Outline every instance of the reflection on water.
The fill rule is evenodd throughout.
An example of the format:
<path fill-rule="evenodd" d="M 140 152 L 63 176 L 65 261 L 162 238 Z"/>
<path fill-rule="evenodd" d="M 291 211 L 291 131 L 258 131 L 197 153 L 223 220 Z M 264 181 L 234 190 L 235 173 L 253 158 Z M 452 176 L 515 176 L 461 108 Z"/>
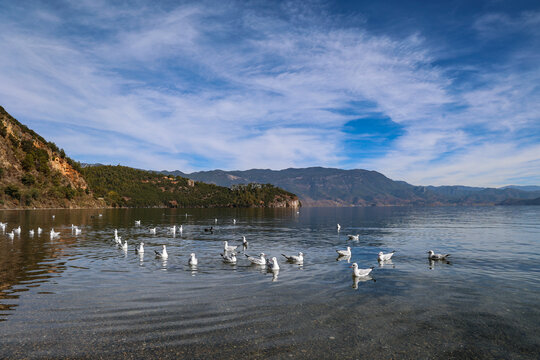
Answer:
<path fill-rule="evenodd" d="M 456 358 L 536 358 L 540 352 L 540 282 L 540 257 L 535 250 L 540 240 L 540 208 L 531 207 L 453 208 L 370 208 L 279 210 L 243 209 L 160 209 L 0 211 L 0 222 L 8 224 L 0 237 L 0 358 L 51 357 L 93 357 L 168 358 Z M 235 265 L 222 262 L 223 241 L 240 246 L 245 235 L 251 253 L 278 257 L 280 271 L 268 271 L 266 266 L 251 265 L 243 254 Z M 376 266 L 369 277 L 351 278 L 350 262 L 357 262 L 361 268 Z M 426 251 L 430 249 L 452 254 L 451 261 L 429 261 Z M 303 265 L 286 262 L 281 255 L 304 251 Z M 398 250 L 391 260 L 377 262 L 377 253 Z M 114 241 L 114 228 L 129 247 L 126 252 Z M 351 256 L 336 258 L 335 250 L 351 246 Z M 168 259 L 156 258 L 154 250 L 160 251 L 166 244 Z M 189 266 L 188 260 L 191 252 L 197 253 L 198 266 Z M 134 250 L 143 241 L 146 253 L 137 254 Z M 358 240 L 350 241 L 346 234 L 359 234 Z M 60 236 L 49 238 L 52 227 Z"/>

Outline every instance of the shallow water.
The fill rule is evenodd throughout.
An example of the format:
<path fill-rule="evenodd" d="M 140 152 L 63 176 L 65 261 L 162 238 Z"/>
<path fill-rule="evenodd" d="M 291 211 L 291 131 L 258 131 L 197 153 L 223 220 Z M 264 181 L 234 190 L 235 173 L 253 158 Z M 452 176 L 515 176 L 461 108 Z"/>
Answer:
<path fill-rule="evenodd" d="M 0 358 L 50 358 L 67 357 L 90 358 L 334 358 L 407 359 L 430 358 L 502 358 L 531 359 L 540 357 L 540 247 L 540 207 L 457 207 L 443 208 L 304 208 L 298 214 L 292 209 L 187 209 L 53 210 L 0 212 L 0 221 L 8 222 L 7 232 L 21 224 L 22 234 L 12 240 L 0 234 Z M 249 242 L 248 254 L 264 253 L 277 257 L 281 268 L 277 276 L 250 265 L 242 254 L 237 265 L 223 264 L 220 257 L 224 240 L 237 245 L 244 234 Z M 375 266 L 371 277 L 354 283 L 348 261 L 336 261 L 336 249 L 342 249 L 351 245 L 353 261 L 362 267 Z M 285 263 L 281 253 L 305 252 L 304 266 Z M 426 251 L 452 253 L 449 262 L 428 262 Z M 112 240 L 115 227 L 131 248 L 125 254 Z M 376 260 L 378 251 L 397 250 L 391 263 L 379 264 Z M 152 254 L 166 243 L 170 258 L 165 263 Z M 191 252 L 196 252 L 200 265 L 194 270 L 186 264 Z M 173 237 L 166 229 L 174 224 L 183 224 L 184 232 Z M 142 259 L 133 251 L 140 240 L 145 242 L 145 253 Z M 41 236 L 29 237 L 28 230 L 40 226 L 45 230 Z M 80 225 L 83 233 L 75 237 L 70 224 Z M 62 235 L 51 240 L 48 234 L 51 226 Z M 360 234 L 360 241 L 347 240 L 347 234 Z M 213 235 L 202 229 L 214 225 Z M 158 227 L 156 236 L 149 233 L 151 227 Z M 342 225 L 341 233 L 336 232 L 336 222 Z M 136 219 L 141 219 L 141 226 L 133 226 Z"/>

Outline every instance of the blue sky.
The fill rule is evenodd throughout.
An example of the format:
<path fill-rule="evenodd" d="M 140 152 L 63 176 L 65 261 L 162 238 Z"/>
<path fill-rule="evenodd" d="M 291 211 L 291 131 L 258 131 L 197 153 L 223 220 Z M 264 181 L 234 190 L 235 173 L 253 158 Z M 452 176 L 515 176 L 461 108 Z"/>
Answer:
<path fill-rule="evenodd" d="M 229 170 L 321 166 L 377 170 L 390 177 L 420 185 L 449 185 L 500 186 L 510 184 L 540 184 L 540 3 L 536 1 L 274 1 L 20 1 L 0 1 L 0 104 L 12 115 L 64 149 L 76 161 L 126 165 L 146 169 L 194 171 L 219 168 Z"/>

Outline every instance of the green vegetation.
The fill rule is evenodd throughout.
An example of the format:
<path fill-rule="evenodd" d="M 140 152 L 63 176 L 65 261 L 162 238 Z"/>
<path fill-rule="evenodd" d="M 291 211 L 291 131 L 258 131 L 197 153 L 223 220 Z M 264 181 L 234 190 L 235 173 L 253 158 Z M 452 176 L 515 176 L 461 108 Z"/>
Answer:
<path fill-rule="evenodd" d="M 157 173 L 120 166 L 91 166 L 83 169 L 82 173 L 96 197 L 103 197 L 109 206 L 146 207 L 260 207 L 269 206 L 275 202 L 295 200 L 297 196 L 269 184 L 264 185 L 256 184 L 237 186 L 231 189 L 210 184 L 195 182 L 179 176 L 165 176 Z"/>

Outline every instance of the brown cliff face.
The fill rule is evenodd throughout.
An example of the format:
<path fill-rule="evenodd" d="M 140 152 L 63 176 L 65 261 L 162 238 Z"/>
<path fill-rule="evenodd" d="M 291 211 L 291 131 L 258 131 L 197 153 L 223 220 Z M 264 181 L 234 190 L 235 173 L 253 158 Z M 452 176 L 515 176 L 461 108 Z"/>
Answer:
<path fill-rule="evenodd" d="M 66 156 L 63 150 L 59 149 L 54 143 L 48 142 L 38 134 L 16 120 L 0 106 L 0 208 L 32 208 L 61 207 L 69 208 L 88 207 L 102 207 L 106 204 L 102 201 L 96 200 L 89 191 L 88 185 L 78 170 L 78 164 Z"/>

